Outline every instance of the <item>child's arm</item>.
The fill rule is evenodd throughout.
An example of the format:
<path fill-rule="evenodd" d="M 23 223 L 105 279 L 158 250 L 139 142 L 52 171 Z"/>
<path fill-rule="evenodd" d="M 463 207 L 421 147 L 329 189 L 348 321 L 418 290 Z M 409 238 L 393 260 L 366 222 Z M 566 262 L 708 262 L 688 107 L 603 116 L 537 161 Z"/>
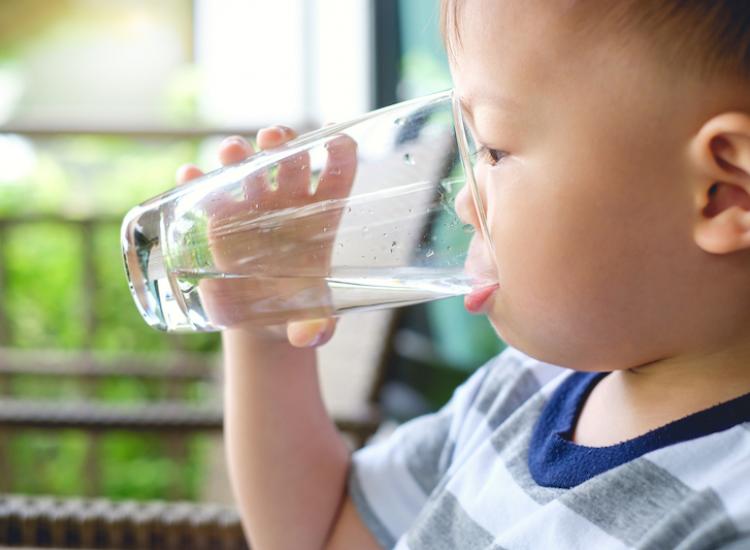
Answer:
<path fill-rule="evenodd" d="M 319 345 L 328 340 L 333 332 L 334 322 L 322 320 L 290 324 L 287 330 L 289 342 L 262 329 L 240 328 L 224 331 L 223 338 L 225 361 L 225 413 L 224 434 L 230 477 L 245 530 L 253 547 L 266 549 L 337 548 L 379 549 L 377 544 L 346 495 L 346 482 L 349 465 L 349 451 L 324 407 L 319 388 L 315 350 L 311 347 L 300 347 L 320 334 Z M 245 141 L 229 140 L 222 144 L 219 155 L 223 164 L 238 162 L 253 152 Z M 289 130 L 279 137 L 272 132 L 258 137 L 262 148 L 274 147 L 294 136 Z M 178 180 L 182 183 L 203 174 L 196 168 L 188 165 L 180 170 Z"/>
<path fill-rule="evenodd" d="M 267 549 L 332 548 L 379 548 L 350 503 L 345 506 L 349 452 L 324 408 L 319 389 L 314 349 L 298 349 L 285 342 L 273 341 L 248 331 L 235 330 L 224 333 L 225 367 L 225 420 L 224 433 L 231 479 L 246 531 L 253 547 Z M 325 542 L 335 533 L 330 545 Z"/>

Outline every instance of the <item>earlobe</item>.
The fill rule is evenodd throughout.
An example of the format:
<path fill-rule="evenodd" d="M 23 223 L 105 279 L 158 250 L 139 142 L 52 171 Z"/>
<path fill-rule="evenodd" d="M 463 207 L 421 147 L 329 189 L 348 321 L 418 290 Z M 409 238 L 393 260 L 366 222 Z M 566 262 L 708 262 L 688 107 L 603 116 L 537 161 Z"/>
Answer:
<path fill-rule="evenodd" d="M 725 254 L 739 250 L 750 248 L 750 212 L 737 206 L 733 206 L 712 217 L 703 216 L 696 222 L 694 237 L 696 244 L 705 251 L 714 254 Z"/>
<path fill-rule="evenodd" d="M 724 113 L 709 120 L 692 140 L 690 156 L 697 175 L 694 193 L 697 211 L 694 229 L 694 238 L 697 245 L 708 253 L 725 254 L 744 249 L 750 249 L 750 115 L 743 113 Z"/>

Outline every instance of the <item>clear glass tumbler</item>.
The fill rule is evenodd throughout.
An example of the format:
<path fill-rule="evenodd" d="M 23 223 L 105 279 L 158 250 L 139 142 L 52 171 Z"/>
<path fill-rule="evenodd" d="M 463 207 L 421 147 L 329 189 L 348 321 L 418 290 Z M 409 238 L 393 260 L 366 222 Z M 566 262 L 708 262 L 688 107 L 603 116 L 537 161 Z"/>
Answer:
<path fill-rule="evenodd" d="M 464 186 L 468 186 L 486 238 L 485 220 L 471 169 L 472 141 L 464 127 L 459 104 L 449 91 L 376 110 L 357 119 L 311 132 L 272 150 L 263 151 L 238 164 L 225 167 L 134 207 L 124 219 L 121 236 L 126 272 L 137 307 L 149 325 L 166 331 L 213 331 L 245 323 L 272 325 L 294 320 L 338 315 L 346 312 L 407 305 L 445 297 L 466 294 L 495 285 L 494 274 L 467 273 L 463 266 L 474 228 L 457 218 L 453 201 Z"/>

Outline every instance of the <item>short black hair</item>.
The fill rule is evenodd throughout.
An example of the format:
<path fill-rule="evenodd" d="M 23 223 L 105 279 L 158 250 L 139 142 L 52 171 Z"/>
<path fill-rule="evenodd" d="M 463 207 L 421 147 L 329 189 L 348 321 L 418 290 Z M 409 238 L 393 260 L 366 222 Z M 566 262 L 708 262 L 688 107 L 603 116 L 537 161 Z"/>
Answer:
<path fill-rule="evenodd" d="M 570 13 L 577 13 L 579 22 L 587 21 L 598 28 L 639 31 L 655 44 L 660 53 L 665 54 L 670 63 L 675 63 L 695 71 L 705 77 L 720 75 L 728 78 L 750 80 L 750 0 L 574 0 Z M 459 9 L 463 0 L 441 0 L 441 29 L 450 55 L 460 43 L 458 28 Z M 601 25 L 608 22 L 613 25 Z"/>

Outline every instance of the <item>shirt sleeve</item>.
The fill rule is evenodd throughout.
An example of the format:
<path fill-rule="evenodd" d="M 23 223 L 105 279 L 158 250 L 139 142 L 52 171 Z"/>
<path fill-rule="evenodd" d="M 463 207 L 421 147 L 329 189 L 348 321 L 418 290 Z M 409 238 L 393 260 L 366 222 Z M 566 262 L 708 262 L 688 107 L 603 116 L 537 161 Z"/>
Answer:
<path fill-rule="evenodd" d="M 487 365 L 477 371 L 455 391 L 449 402 L 438 412 L 419 417 L 402 425 L 385 441 L 364 447 L 353 454 L 348 484 L 348 491 L 362 519 L 379 542 L 385 548 L 392 548 L 400 537 L 414 521 L 430 495 L 440 482 L 449 468 L 460 431 L 471 431 L 471 424 L 481 420 L 470 412 L 488 371 Z"/>

